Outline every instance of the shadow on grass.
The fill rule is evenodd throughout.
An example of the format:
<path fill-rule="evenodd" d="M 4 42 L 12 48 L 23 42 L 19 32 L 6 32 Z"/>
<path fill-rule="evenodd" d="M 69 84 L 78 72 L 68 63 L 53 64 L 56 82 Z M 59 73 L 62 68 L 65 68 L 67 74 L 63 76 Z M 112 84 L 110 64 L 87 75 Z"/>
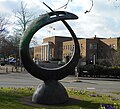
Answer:
<path fill-rule="evenodd" d="M 25 97 L 20 100 L 22 103 L 22 104 L 34 107 L 38 107 L 39 109 L 39 107 L 44 108 L 42 107 L 49 109 L 59 109 L 57 108 L 62 109 L 80 109 L 80 107 L 83 109 L 99 109 L 97 108 L 101 105 L 98 103 L 92 103 L 91 101 L 87 101 L 74 98 L 71 98 L 70 96 L 69 101 L 66 102 L 66 103 L 54 105 L 50 105 L 36 104 L 31 101 L 32 99 L 31 95 L 30 97 Z"/>
<path fill-rule="evenodd" d="M 96 109 L 101 105 L 98 103 L 93 103 L 90 101 L 82 100 L 74 98 L 70 98 L 69 101 L 63 104 L 62 105 L 63 106 L 74 106 L 81 107 L 85 109 Z M 59 106 L 59 105 L 58 104 L 58 106 Z M 61 106 L 61 105 L 60 105 L 60 106 Z"/>

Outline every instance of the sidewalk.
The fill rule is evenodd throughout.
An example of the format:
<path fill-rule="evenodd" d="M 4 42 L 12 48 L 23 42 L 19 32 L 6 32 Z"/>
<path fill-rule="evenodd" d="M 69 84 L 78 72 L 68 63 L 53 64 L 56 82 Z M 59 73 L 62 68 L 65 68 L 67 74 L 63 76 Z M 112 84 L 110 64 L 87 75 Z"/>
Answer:
<path fill-rule="evenodd" d="M 116 79 L 118 78 L 99 78 L 87 77 L 79 77 L 79 79 L 83 80 L 81 79 L 88 80 L 92 80 L 105 81 L 120 81 L 120 78 Z"/>
<path fill-rule="evenodd" d="M 80 82 L 82 80 L 92 80 L 105 81 L 120 81 L 120 77 L 119 79 L 113 78 L 100 78 L 86 77 L 77 77 L 73 75 L 70 75 L 65 78 L 59 81 L 70 82 L 68 83 L 73 82 Z M 17 71 L 15 68 L 15 66 L 10 65 L 6 65 L 4 66 L 0 66 L 0 74 L 14 73 L 12 72 L 17 73 L 25 72 L 25 70 L 23 67 L 21 70 L 21 67 L 18 67 Z M 27 72 L 27 71 L 26 70 L 26 72 Z"/>
<path fill-rule="evenodd" d="M 81 82 L 83 80 L 91 80 L 104 81 L 120 81 L 120 79 L 112 78 L 100 78 L 86 77 L 78 77 L 78 78 L 73 75 L 70 75 L 65 78 L 59 81 L 69 82 L 67 83 L 74 82 Z"/>

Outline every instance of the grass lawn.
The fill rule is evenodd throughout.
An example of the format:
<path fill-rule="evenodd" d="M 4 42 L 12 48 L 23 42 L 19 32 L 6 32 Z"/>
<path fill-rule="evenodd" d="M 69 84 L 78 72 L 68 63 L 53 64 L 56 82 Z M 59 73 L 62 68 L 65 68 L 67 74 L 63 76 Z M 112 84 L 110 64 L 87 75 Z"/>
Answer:
<path fill-rule="evenodd" d="M 109 104 L 120 103 L 120 100 L 117 99 L 113 100 L 113 97 L 105 95 L 101 95 L 94 92 L 85 91 L 83 90 L 77 91 L 73 89 L 71 89 L 67 90 L 70 97 L 70 98 L 69 102 L 63 104 L 57 105 L 38 105 L 33 103 L 29 103 L 31 102 L 30 96 L 32 96 L 32 95 L 35 90 L 34 88 L 0 88 L 0 109 L 98 109 L 101 103 L 102 104 L 104 103 Z M 28 98 L 30 102 L 28 103 L 27 103 L 23 100 L 27 99 Z M 115 94 L 119 94 L 120 92 L 118 93 Z"/>

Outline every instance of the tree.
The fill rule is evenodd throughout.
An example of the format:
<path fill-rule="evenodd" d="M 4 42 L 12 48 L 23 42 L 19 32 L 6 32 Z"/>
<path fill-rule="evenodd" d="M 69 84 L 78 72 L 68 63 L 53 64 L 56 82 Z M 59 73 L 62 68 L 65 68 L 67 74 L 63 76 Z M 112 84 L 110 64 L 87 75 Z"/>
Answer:
<path fill-rule="evenodd" d="M 120 66 L 120 51 L 116 51 L 116 52 L 112 54 L 110 58 L 108 60 L 111 64 L 113 66 Z"/>
<path fill-rule="evenodd" d="M 17 27 L 15 29 L 14 27 L 14 32 L 16 36 L 21 37 L 23 33 L 27 28 L 28 26 L 34 18 L 34 14 L 32 12 L 28 11 L 27 6 L 27 4 L 25 4 L 22 2 L 21 1 L 21 5 L 20 9 L 15 12 L 15 17 L 17 18 L 17 22 L 16 23 Z M 31 41 L 32 44 L 33 42 L 32 46 L 33 45 L 37 44 L 37 42 L 35 38 L 34 37 Z"/>
<path fill-rule="evenodd" d="M 7 38 L 9 37 L 5 38 L 7 37 L 3 37 L 1 41 L 1 46 L 0 53 L 4 58 L 8 58 L 9 56 L 10 55 L 14 53 L 12 52 L 15 52 L 14 46 L 12 42 Z"/>
<path fill-rule="evenodd" d="M 10 55 L 15 55 L 13 56 L 17 58 L 18 56 L 19 58 L 19 47 L 20 39 L 23 33 L 26 29 L 28 25 L 32 20 L 33 15 L 28 11 L 27 10 L 27 4 L 24 5 L 22 1 L 21 3 L 21 7 L 20 10 L 19 10 L 15 12 L 15 16 L 17 19 L 16 25 L 17 25 L 15 29 L 14 27 L 14 30 L 13 35 L 9 35 L 9 36 L 7 35 L 8 31 L 7 32 L 8 19 L 7 21 L 4 17 L 0 17 L 0 55 L 1 53 L 3 57 L 8 57 Z"/>
<path fill-rule="evenodd" d="M 6 46 L 5 41 L 5 37 L 6 37 L 8 33 L 7 28 L 8 24 L 9 24 L 7 19 L 4 17 L 0 16 L 0 59 L 1 57 L 5 57 L 5 56 L 7 52 L 4 51 L 6 50 L 5 48 L 3 52 L 3 47 L 5 47 Z"/>
<path fill-rule="evenodd" d="M 15 12 L 14 13 L 17 20 L 18 21 L 14 24 L 16 24 L 16 28 L 14 28 L 14 31 L 13 36 L 15 37 L 9 37 L 9 40 L 14 47 L 14 51 L 16 52 L 16 58 L 18 58 L 19 57 L 20 59 L 19 50 L 19 45 L 21 37 L 24 32 L 27 28 L 30 23 L 33 19 L 33 17 L 34 17 L 32 13 L 28 11 L 27 6 L 27 4 L 25 4 L 22 2 L 21 1 L 21 5 L 20 9 Z M 16 67 L 17 69 L 17 64 Z M 21 62 L 21 59 L 20 60 Z"/>
<path fill-rule="evenodd" d="M 27 4 L 24 5 L 22 1 L 21 4 L 21 6 L 20 10 L 19 10 L 15 12 L 15 16 L 17 19 L 17 24 L 16 22 L 17 26 L 19 26 L 21 33 L 22 34 L 26 29 L 28 25 L 32 20 L 33 19 L 33 15 L 27 10 Z"/>
<path fill-rule="evenodd" d="M 0 40 L 2 37 L 6 37 L 4 36 L 8 33 L 7 29 L 8 21 L 5 17 L 1 17 L 0 15 Z"/>
<path fill-rule="evenodd" d="M 15 15 L 16 19 L 17 17 L 17 22 L 14 24 L 16 24 L 16 28 L 14 28 L 14 32 L 13 35 L 15 39 L 14 40 L 15 47 L 18 47 L 16 48 L 18 49 L 20 41 L 20 39 L 23 33 L 26 29 L 28 25 L 29 25 L 33 18 L 33 14 L 32 16 L 31 11 L 30 13 L 27 9 L 27 4 L 24 4 L 22 1 L 21 4 L 20 9 L 15 12 L 14 11 Z M 16 52 L 17 51 L 19 50 L 16 50 Z"/>

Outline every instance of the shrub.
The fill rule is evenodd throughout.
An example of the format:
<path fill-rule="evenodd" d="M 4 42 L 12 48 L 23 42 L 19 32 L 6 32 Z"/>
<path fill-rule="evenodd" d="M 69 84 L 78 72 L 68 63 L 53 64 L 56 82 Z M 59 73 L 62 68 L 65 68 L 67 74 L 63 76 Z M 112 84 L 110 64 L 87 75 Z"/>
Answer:
<path fill-rule="evenodd" d="M 1 63 L 1 66 L 4 66 L 5 64 L 6 63 Z"/>
<path fill-rule="evenodd" d="M 79 76 L 83 76 L 98 77 L 111 77 L 120 78 L 120 67 L 107 67 L 99 65 L 86 65 L 84 66 L 79 66 L 78 68 Z M 87 73 L 85 72 L 83 71 L 87 71 Z"/>

